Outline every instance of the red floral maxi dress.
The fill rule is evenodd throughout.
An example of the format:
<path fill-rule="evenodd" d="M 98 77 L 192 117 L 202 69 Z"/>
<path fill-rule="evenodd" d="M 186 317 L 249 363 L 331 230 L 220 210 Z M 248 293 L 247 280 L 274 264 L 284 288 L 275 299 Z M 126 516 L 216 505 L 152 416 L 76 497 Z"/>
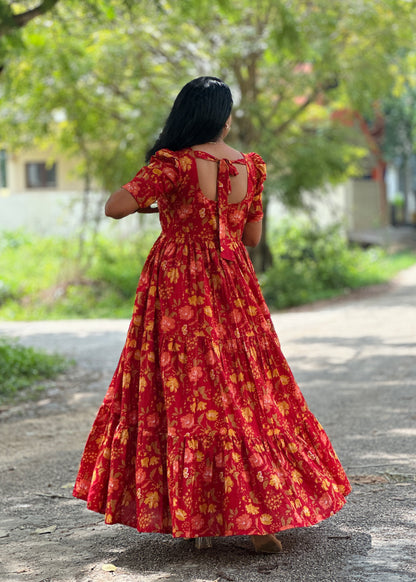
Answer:
<path fill-rule="evenodd" d="M 264 161 L 253 152 L 233 162 L 189 149 L 174 152 L 161 149 L 126 187 L 142 208 L 157 200 L 163 230 L 150 252 L 139 281 L 132 319 L 121 358 L 87 441 L 73 495 L 87 501 L 88 509 L 105 514 L 106 523 L 123 523 L 142 532 L 170 533 L 175 537 L 220 536 L 273 533 L 289 528 L 311 526 L 340 510 L 351 487 L 323 428 L 309 410 L 284 357 L 248 254 L 241 240 L 245 223 L 262 218 L 261 194 L 266 173 Z M 195 156 L 218 163 L 217 201 L 208 200 L 199 189 Z M 236 175 L 240 164 L 247 164 L 248 192 L 243 202 L 229 205 L 230 175 Z"/>

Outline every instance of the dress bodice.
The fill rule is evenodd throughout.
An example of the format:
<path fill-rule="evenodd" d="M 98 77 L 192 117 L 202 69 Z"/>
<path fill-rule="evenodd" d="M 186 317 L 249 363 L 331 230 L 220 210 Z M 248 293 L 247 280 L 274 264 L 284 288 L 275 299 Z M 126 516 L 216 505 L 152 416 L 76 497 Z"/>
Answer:
<path fill-rule="evenodd" d="M 242 233 L 246 222 L 262 220 L 261 195 L 266 174 L 265 164 L 257 153 L 243 154 L 241 158 L 236 160 L 215 157 L 208 153 L 187 148 L 179 151 L 160 150 L 152 158 L 149 164 L 140 170 L 132 181 L 123 186 L 134 196 L 140 207 L 145 207 L 157 201 L 162 229 L 164 235 L 174 237 L 179 243 L 187 238 L 217 240 L 221 257 L 228 260 L 233 260 L 233 254 L 237 245 L 241 244 Z M 218 164 L 217 187 L 217 200 L 210 200 L 204 195 L 199 186 L 196 157 L 213 161 Z M 231 189 L 230 176 L 238 174 L 238 166 L 244 164 L 247 168 L 247 196 L 239 203 L 228 203 L 228 197 Z"/>

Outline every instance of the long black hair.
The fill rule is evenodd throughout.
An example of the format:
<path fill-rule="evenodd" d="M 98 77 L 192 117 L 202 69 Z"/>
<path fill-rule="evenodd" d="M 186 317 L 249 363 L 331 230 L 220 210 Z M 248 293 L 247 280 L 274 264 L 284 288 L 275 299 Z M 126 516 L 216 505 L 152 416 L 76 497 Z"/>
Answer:
<path fill-rule="evenodd" d="M 233 102 L 230 89 L 221 79 L 209 76 L 203 76 L 195 79 L 186 84 L 177 96 L 163 129 L 155 143 L 148 151 L 146 157 L 147 163 L 153 154 L 160 149 L 165 148 L 175 151 L 195 145 L 218 139 L 231 112 Z"/>

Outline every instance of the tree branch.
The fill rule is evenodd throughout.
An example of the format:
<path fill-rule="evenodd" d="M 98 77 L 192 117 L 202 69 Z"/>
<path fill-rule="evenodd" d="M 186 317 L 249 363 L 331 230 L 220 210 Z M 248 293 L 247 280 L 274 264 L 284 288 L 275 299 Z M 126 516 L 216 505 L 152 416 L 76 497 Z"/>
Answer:
<path fill-rule="evenodd" d="M 24 27 L 29 22 L 36 17 L 44 14 L 49 11 L 57 4 L 59 0 L 45 0 L 40 4 L 32 9 L 22 13 L 13 15 L 13 19 L 15 26 L 20 27 Z"/>

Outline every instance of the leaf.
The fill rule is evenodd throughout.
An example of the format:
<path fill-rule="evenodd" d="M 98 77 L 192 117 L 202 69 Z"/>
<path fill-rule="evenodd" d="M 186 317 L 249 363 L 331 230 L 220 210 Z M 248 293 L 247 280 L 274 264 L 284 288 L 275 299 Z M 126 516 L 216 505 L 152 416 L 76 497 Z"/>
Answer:
<path fill-rule="evenodd" d="M 57 528 L 57 526 L 55 525 L 50 526 L 45 528 L 39 528 L 35 530 L 35 533 L 39 535 L 51 533 L 54 533 Z"/>
<path fill-rule="evenodd" d="M 102 566 L 102 570 L 108 572 L 114 572 L 118 569 L 117 568 L 115 565 L 111 564 L 105 564 Z"/>

